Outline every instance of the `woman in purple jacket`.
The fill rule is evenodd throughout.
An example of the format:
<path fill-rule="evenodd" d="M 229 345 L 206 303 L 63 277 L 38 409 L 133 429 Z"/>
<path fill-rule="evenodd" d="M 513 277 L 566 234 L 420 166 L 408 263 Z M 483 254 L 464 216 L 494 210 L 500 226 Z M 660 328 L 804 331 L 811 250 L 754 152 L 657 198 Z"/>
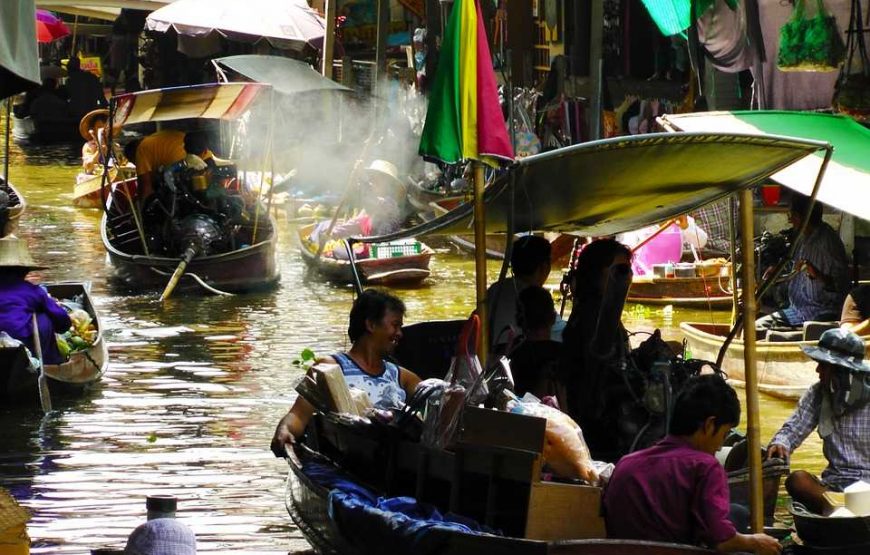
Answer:
<path fill-rule="evenodd" d="M 66 311 L 39 286 L 24 280 L 29 271 L 45 268 L 36 265 L 29 253 L 26 242 L 13 236 L 8 236 L 0 239 L 0 330 L 23 343 L 31 350 L 35 350 L 32 317 L 36 315 L 44 364 L 58 364 L 65 361 L 58 350 L 54 333 L 63 333 L 71 327 L 71 321 Z"/>

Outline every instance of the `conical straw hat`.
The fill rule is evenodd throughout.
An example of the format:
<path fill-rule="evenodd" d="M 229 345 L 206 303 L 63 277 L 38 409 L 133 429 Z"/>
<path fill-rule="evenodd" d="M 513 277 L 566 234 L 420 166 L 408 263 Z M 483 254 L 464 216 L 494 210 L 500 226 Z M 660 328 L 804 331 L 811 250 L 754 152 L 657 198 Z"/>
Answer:
<path fill-rule="evenodd" d="M 0 488 L 0 531 L 7 530 L 25 524 L 30 520 L 31 516 L 30 512 L 25 508 L 21 507 L 15 499 L 9 494 L 7 490 Z"/>
<path fill-rule="evenodd" d="M 377 159 L 372 161 L 366 169 L 367 172 L 388 176 L 397 185 L 404 188 L 404 184 L 399 177 L 398 169 L 394 164 L 388 161 L 380 159 Z"/>
<path fill-rule="evenodd" d="M 47 267 L 37 265 L 31 256 L 26 241 L 10 235 L 0 239 L 0 268 L 5 267 L 11 267 L 26 268 L 30 270 L 39 270 L 44 269 Z"/>

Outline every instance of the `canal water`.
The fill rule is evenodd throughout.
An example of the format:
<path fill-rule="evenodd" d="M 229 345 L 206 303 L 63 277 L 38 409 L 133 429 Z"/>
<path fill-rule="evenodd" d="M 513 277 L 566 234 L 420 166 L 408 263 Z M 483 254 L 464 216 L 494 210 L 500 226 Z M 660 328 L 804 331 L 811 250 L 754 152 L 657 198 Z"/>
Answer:
<path fill-rule="evenodd" d="M 285 462 L 273 457 L 267 448 L 275 425 L 294 399 L 292 386 L 299 373 L 291 363 L 304 347 L 323 355 L 346 347 L 346 320 L 352 297 L 350 288 L 309 279 L 292 238 L 292 226 L 279 216 L 281 284 L 275 291 L 234 297 L 179 295 L 164 303 L 157 302 L 157 292 L 135 294 L 114 289 L 106 282 L 109 269 L 99 235 L 99 211 L 72 208 L 72 188 L 79 163 L 78 148 L 44 148 L 25 150 L 13 145 L 10 178 L 29 202 L 18 234 L 27 240 L 37 261 L 50 267 L 39 275 L 43 281 L 72 280 L 90 282 L 110 350 L 111 365 L 102 382 L 82 400 L 60 405 L 44 417 L 37 407 L 0 408 L 0 483 L 34 513 L 29 527 L 34 553 L 83 553 L 100 546 L 122 547 L 129 532 L 145 519 L 145 495 L 172 494 L 179 498 L 178 517 L 195 530 L 201 553 L 297 553 L 309 549 L 284 508 Z M 433 258 L 432 276 L 422 288 L 397 292 L 408 304 L 407 322 L 466 316 L 473 307 L 473 262 L 468 256 L 445 250 Z M 723 321 L 729 314 L 629 306 L 625 320 L 630 329 L 662 328 L 673 338 L 682 320 Z M 792 411 L 793 404 L 762 398 L 763 434 L 766 441 Z M 795 455 L 792 466 L 819 471 L 823 465 L 818 438 L 814 435 Z M 499 270 L 494 262 L 489 268 L 493 278 Z"/>

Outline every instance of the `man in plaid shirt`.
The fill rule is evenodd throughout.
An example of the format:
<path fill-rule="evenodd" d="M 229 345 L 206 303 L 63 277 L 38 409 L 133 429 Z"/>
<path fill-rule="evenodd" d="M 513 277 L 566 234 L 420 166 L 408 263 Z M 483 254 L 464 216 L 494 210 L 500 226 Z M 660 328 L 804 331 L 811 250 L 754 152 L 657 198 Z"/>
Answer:
<path fill-rule="evenodd" d="M 870 481 L 870 389 L 870 366 L 864 363 L 864 343 L 858 335 L 843 329 L 831 329 L 822 334 L 817 346 L 801 346 L 802 350 L 818 364 L 819 382 L 811 386 L 801 399 L 795 411 L 771 440 L 768 449 L 768 456 L 786 459 L 816 427 L 823 442 L 823 452 L 828 464 L 819 478 L 805 471 L 795 471 L 787 479 L 785 487 L 794 500 L 800 502 L 813 512 L 826 515 L 835 509 L 824 497 L 825 491 L 839 491 L 859 480 Z"/>

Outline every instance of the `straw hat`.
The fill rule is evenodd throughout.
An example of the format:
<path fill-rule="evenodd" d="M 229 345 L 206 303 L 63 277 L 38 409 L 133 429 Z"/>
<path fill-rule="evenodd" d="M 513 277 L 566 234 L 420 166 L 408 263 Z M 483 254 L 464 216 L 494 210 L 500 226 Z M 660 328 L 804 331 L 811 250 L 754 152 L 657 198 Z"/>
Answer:
<path fill-rule="evenodd" d="M 388 161 L 380 159 L 377 159 L 372 161 L 366 170 L 369 174 L 378 174 L 388 176 L 394 182 L 401 187 L 404 187 L 404 183 L 400 180 L 397 167 L 392 163 Z"/>
<path fill-rule="evenodd" d="M 192 530 L 184 524 L 173 518 L 157 518 L 140 525 L 129 536 L 124 552 L 128 555 L 196 555 L 196 539 Z"/>
<path fill-rule="evenodd" d="M 10 235 L 0 239 L 0 268 L 26 268 L 30 270 L 40 270 L 48 268 L 46 267 L 37 265 L 31 256 L 26 241 Z"/>
<path fill-rule="evenodd" d="M 82 117 L 78 128 L 81 136 L 87 141 L 90 141 L 92 137 L 90 136 L 89 131 L 92 129 L 94 120 L 99 116 L 103 116 L 108 120 L 109 113 L 108 109 L 96 109 L 89 112 Z"/>

